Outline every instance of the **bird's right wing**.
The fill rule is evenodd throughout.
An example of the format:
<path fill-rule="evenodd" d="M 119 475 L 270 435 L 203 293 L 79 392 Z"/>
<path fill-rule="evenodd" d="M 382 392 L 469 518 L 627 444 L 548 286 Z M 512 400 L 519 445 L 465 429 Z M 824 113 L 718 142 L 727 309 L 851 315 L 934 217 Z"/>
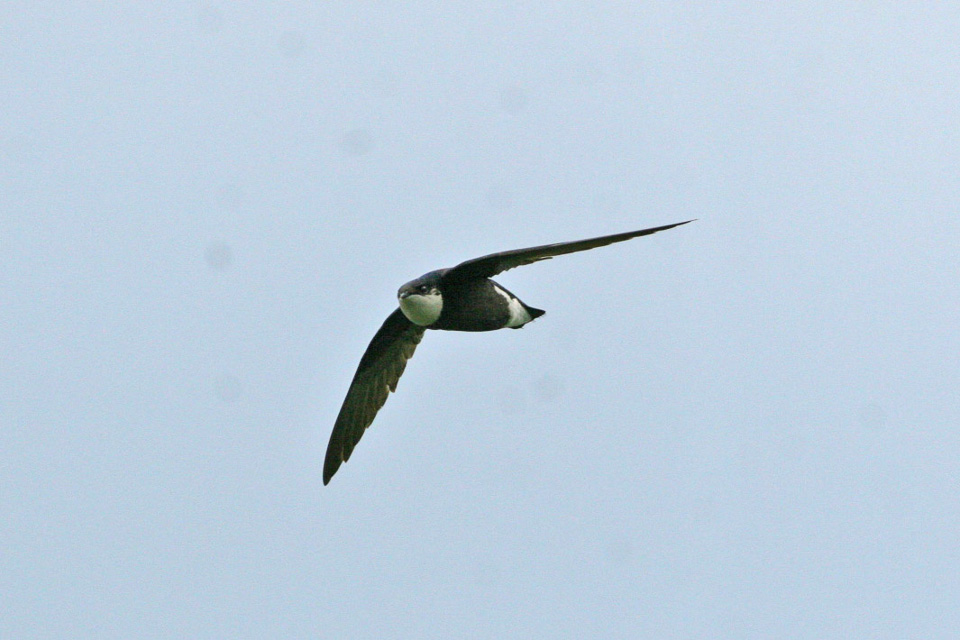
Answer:
<path fill-rule="evenodd" d="M 407 360 L 411 358 L 426 329 L 407 320 L 399 308 L 389 316 L 375 335 L 361 359 L 334 426 L 327 449 L 323 473 L 323 483 L 327 484 L 343 462 L 348 460 L 354 448 L 385 402 L 389 392 L 396 390 L 397 383 L 405 368 Z"/>

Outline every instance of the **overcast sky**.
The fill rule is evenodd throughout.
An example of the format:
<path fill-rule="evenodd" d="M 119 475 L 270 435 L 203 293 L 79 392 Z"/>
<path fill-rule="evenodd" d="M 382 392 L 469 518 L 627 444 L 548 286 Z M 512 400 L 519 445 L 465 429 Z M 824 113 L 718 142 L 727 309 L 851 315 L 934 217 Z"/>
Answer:
<path fill-rule="evenodd" d="M 7 2 L 0 13 L 0 638 L 745 638 L 852 639 L 956 638 L 960 615 L 960 4 L 915 2 L 655 3 L 286 3 L 169 2 L 159 3 Z M 546 315 L 522 330 L 477 334 L 428 332 L 388 404 L 329 486 L 322 486 L 322 459 L 334 420 L 361 354 L 408 279 L 485 253 L 690 220 L 682 228 L 504 273 L 498 281 Z"/>

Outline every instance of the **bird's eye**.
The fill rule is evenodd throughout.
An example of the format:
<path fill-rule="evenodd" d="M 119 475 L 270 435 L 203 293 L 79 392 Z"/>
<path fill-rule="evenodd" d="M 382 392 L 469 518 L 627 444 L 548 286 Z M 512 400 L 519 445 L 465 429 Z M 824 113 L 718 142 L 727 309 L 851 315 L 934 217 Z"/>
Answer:
<path fill-rule="evenodd" d="M 429 287 L 426 285 L 421 285 L 418 287 L 418 291 L 422 293 L 426 293 L 429 291 Z"/>

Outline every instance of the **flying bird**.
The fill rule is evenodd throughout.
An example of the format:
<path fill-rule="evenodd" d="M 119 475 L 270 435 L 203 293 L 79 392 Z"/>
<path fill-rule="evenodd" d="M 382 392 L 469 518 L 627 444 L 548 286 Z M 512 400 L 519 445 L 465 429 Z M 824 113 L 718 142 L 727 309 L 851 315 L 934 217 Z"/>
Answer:
<path fill-rule="evenodd" d="M 343 463 L 347 461 L 364 432 L 369 427 L 391 391 L 395 391 L 399 379 L 427 329 L 454 331 L 492 331 L 506 328 L 519 329 L 546 312 L 526 304 L 491 278 L 504 271 L 556 256 L 588 250 L 673 228 L 693 221 L 688 221 L 641 230 L 583 240 L 553 244 L 496 253 L 465 261 L 453 267 L 429 272 L 401 286 L 398 292 L 399 307 L 390 314 L 372 339 L 361 359 L 335 423 L 326 452 L 323 475 L 325 486 Z"/>

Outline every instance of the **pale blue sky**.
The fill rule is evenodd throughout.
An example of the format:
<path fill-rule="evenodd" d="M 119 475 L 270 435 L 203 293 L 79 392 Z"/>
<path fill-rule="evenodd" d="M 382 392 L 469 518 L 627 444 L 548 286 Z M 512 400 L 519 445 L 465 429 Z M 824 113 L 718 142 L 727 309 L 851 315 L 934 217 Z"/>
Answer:
<path fill-rule="evenodd" d="M 0 8 L 0 577 L 0 638 L 799 638 L 953 638 L 960 627 L 960 139 L 960 5 L 925 3 L 447 3 L 411 7 L 409 3 L 67 3 L 11 2 Z M 504 273 L 498 281 L 547 315 L 520 331 L 474 334 L 428 333 L 399 386 L 347 465 L 323 488 L 320 468 L 330 429 L 361 353 L 394 303 L 397 286 L 425 272 L 486 253 L 688 220 L 699 222 L 661 234 Z"/>

